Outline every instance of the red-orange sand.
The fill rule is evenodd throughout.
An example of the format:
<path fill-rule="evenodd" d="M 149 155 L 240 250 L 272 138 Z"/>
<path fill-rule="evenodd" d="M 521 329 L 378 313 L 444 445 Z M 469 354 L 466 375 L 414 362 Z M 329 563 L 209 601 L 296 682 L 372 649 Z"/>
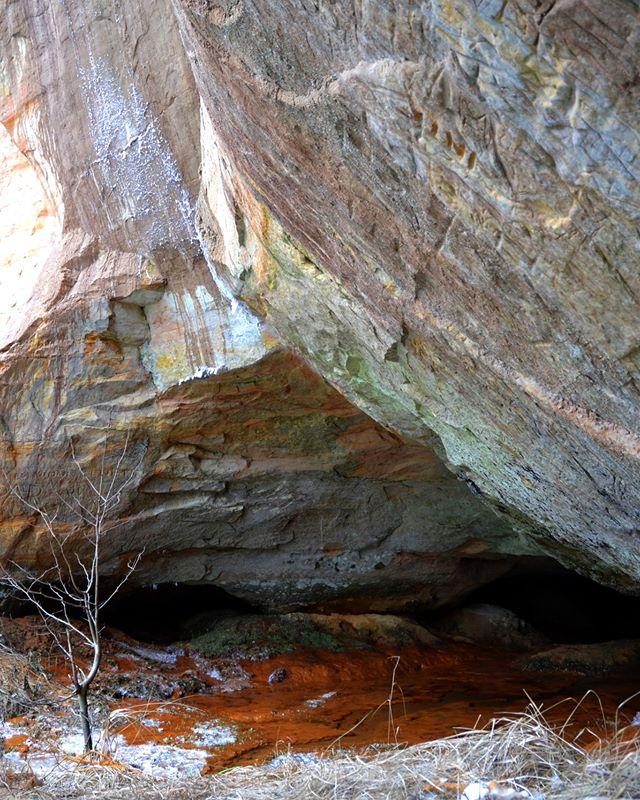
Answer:
<path fill-rule="evenodd" d="M 603 733 L 602 703 L 606 716 L 613 717 L 618 705 L 638 690 L 633 678 L 611 681 L 577 678 L 571 675 L 527 674 L 508 666 L 509 655 L 464 645 L 453 645 L 424 651 L 413 647 L 397 652 L 365 652 L 336 653 L 308 651 L 243 665 L 251 677 L 251 686 L 238 691 L 193 696 L 153 705 L 153 717 L 161 722 L 162 731 L 134 722 L 120 731 L 131 745 L 149 742 L 168 743 L 186 735 L 196 725 L 212 719 L 239 729 L 237 742 L 213 749 L 208 768 L 215 771 L 225 767 L 259 762 L 290 748 L 295 751 L 321 751 L 332 745 L 346 747 L 392 742 L 415 743 L 449 735 L 460 729 L 481 725 L 507 711 L 523 711 L 528 703 L 526 694 L 549 711 L 549 721 L 564 722 L 575 706 L 565 698 L 580 699 L 588 689 L 597 689 L 598 697 L 588 696 L 574 716 L 569 731 L 577 735 L 584 726 Z M 271 686 L 267 678 L 277 667 L 287 670 L 284 681 Z M 195 665 L 189 657 L 179 659 L 174 670 L 195 669 Z M 391 705 L 388 701 L 397 658 L 394 688 Z M 590 743 L 591 734 L 585 732 L 580 740 L 584 746 Z M 120 706 L 140 706 L 140 701 L 127 701 Z M 636 707 L 630 706 L 628 716 L 633 714 Z"/>

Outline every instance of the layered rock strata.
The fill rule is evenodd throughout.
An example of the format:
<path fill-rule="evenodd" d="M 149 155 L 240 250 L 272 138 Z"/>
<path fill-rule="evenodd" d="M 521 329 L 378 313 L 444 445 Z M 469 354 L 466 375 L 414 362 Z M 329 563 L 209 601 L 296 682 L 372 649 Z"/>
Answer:
<path fill-rule="evenodd" d="M 129 477 L 107 545 L 105 574 L 117 577 L 130 555 L 144 548 L 144 559 L 132 582 L 142 584 L 178 581 L 215 584 L 260 606 L 277 609 L 316 605 L 377 609 L 435 606 L 454 601 L 508 569 L 515 560 L 537 552 L 443 466 L 424 431 L 412 442 L 375 422 L 336 391 L 287 347 L 289 330 L 252 302 L 253 310 L 236 298 L 237 246 L 249 252 L 255 240 L 254 223 L 234 200 L 240 186 L 225 178 L 224 152 L 213 148 L 217 121 L 204 112 L 191 72 L 192 49 L 184 46 L 169 2 L 87 2 L 23 0 L 1 4 L 0 119 L 41 179 L 47 212 L 60 223 L 54 243 L 44 246 L 29 268 L 12 263 L 5 269 L 29 272 L 29 287 L 3 316 L 0 391 L 4 480 L 0 542 L 2 556 L 30 567 L 45 567 L 50 556 L 48 535 L 39 516 L 5 490 L 11 481 L 36 508 L 59 509 L 58 526 L 78 529 L 65 503 L 86 495 L 87 488 L 71 454 L 89 477 L 113 471 L 129 436 L 122 472 Z M 319 312 L 316 295 L 302 284 L 293 304 L 302 314 Z M 250 271 L 279 280 L 272 262 L 259 252 Z M 264 208 L 264 231 L 278 225 Z M 327 348 L 335 332 L 326 327 Z"/>
<path fill-rule="evenodd" d="M 356 405 L 416 442 L 437 440 L 449 467 L 554 557 L 596 579 L 633 593 L 640 589 L 639 352 L 638 43 L 640 28 L 637 4 L 628 0 L 491 0 L 481 3 L 458 0 L 351 2 L 175 0 L 175 5 L 208 120 L 202 144 L 208 176 L 201 190 L 201 227 L 210 253 L 225 265 L 228 284 Z"/>

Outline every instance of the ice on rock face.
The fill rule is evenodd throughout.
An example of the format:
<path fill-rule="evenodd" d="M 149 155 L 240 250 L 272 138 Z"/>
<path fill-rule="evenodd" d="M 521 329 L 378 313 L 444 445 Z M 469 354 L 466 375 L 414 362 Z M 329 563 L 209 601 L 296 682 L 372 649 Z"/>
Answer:
<path fill-rule="evenodd" d="M 166 291 L 160 301 L 145 309 L 150 328 L 150 337 L 142 349 L 143 363 L 152 375 L 157 388 L 162 391 L 172 386 L 180 386 L 192 381 L 206 379 L 259 361 L 267 351 L 260 323 L 245 307 L 238 304 L 234 310 L 227 299 L 216 293 L 212 294 L 202 286 L 178 292 Z"/>
<path fill-rule="evenodd" d="M 114 187 L 102 210 L 111 231 L 125 226 L 128 234 L 140 239 L 140 244 L 149 252 L 164 245 L 195 242 L 194 207 L 173 154 L 148 103 L 140 93 L 132 76 L 129 85 L 123 88 L 116 77 L 110 64 L 95 56 L 89 40 L 87 48 L 87 64 L 77 64 L 86 104 L 89 131 L 96 156 L 90 167 L 95 185 Z"/>

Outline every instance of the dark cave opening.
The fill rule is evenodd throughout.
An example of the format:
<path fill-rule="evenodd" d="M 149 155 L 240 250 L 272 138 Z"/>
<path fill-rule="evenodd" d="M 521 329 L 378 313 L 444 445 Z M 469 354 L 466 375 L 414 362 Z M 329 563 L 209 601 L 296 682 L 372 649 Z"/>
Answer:
<path fill-rule="evenodd" d="M 194 631 L 213 623 L 217 619 L 228 616 L 237 616 L 256 612 L 250 604 L 213 585 L 198 585 L 174 583 L 166 583 L 154 586 L 137 588 L 117 597 L 105 609 L 103 617 L 106 624 L 117 628 L 138 640 L 160 644 L 167 644 L 189 637 Z"/>
<path fill-rule="evenodd" d="M 619 639 L 640 638 L 640 598 L 627 596 L 596 583 L 550 560 L 546 559 L 515 567 L 506 575 L 470 594 L 461 605 L 488 604 L 508 609 L 555 643 L 590 643 Z M 216 586 L 172 583 L 133 589 L 115 599 L 105 612 L 104 621 L 137 639 L 162 644 L 190 638 L 194 632 L 215 624 L 216 619 L 260 613 L 259 609 Z M 414 619 L 426 627 L 453 609 L 412 614 Z M 332 611 L 339 614 L 339 608 L 333 606 Z"/>
<path fill-rule="evenodd" d="M 640 598 L 622 594 L 567 569 L 550 559 L 520 561 L 505 575 L 469 594 L 457 607 L 485 604 L 507 609 L 540 633 L 551 643 L 566 644 L 593 643 L 624 639 L 640 639 Z M 136 639 L 162 645 L 188 639 L 213 626 L 222 618 L 261 614 L 260 608 L 214 585 L 178 583 L 163 583 L 155 586 L 129 587 L 126 592 L 117 595 L 103 611 L 102 619 L 105 624 L 119 629 Z M 455 609 L 449 607 L 435 610 L 427 609 L 405 615 L 429 629 L 432 624 L 436 630 L 439 622 Z M 15 617 L 33 613 L 35 609 L 23 601 L 7 597 L 2 600 L 3 612 Z M 385 593 L 381 586 L 375 600 L 375 613 L 384 613 L 379 597 Z M 340 613 L 340 606 L 333 602 L 330 613 Z M 317 606 L 296 610 L 318 612 Z M 347 600 L 344 613 L 352 613 Z M 399 613 L 390 608 L 388 613 Z M 366 613 L 366 604 L 360 609 Z"/>
<path fill-rule="evenodd" d="M 509 609 L 555 643 L 590 643 L 629 638 L 640 638 L 640 598 L 622 594 L 561 566 L 556 562 L 548 560 L 532 570 L 516 568 L 505 576 L 475 591 L 467 598 L 466 603 L 488 603 Z"/>

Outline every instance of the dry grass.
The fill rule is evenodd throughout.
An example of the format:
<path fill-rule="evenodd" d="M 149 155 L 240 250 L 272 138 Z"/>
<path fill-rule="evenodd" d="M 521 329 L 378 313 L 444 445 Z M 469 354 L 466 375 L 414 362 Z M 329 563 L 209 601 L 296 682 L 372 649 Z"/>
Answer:
<path fill-rule="evenodd" d="M 48 684 L 44 676 L 28 657 L 15 652 L 4 645 L 0 643 L 0 721 L 24 713 L 32 708 L 47 692 Z"/>
<path fill-rule="evenodd" d="M 561 727 L 550 726 L 538 707 L 532 705 L 526 713 L 495 720 L 487 727 L 416 746 L 383 748 L 362 754 L 340 752 L 306 760 L 285 759 L 277 768 L 253 767 L 232 769 L 217 775 L 182 783 L 163 784 L 112 762 L 95 763 L 81 762 L 68 774 L 53 776 L 45 787 L 15 791 L 12 797 L 24 800 L 164 800 L 428 800 L 460 798 L 466 785 L 475 782 L 521 792 L 521 796 L 549 800 L 640 799 L 640 742 L 633 735 L 638 729 L 621 725 L 621 713 L 610 723 L 605 737 L 599 738 L 589 731 L 582 731 L 578 739 L 567 734 L 571 718 Z"/>

